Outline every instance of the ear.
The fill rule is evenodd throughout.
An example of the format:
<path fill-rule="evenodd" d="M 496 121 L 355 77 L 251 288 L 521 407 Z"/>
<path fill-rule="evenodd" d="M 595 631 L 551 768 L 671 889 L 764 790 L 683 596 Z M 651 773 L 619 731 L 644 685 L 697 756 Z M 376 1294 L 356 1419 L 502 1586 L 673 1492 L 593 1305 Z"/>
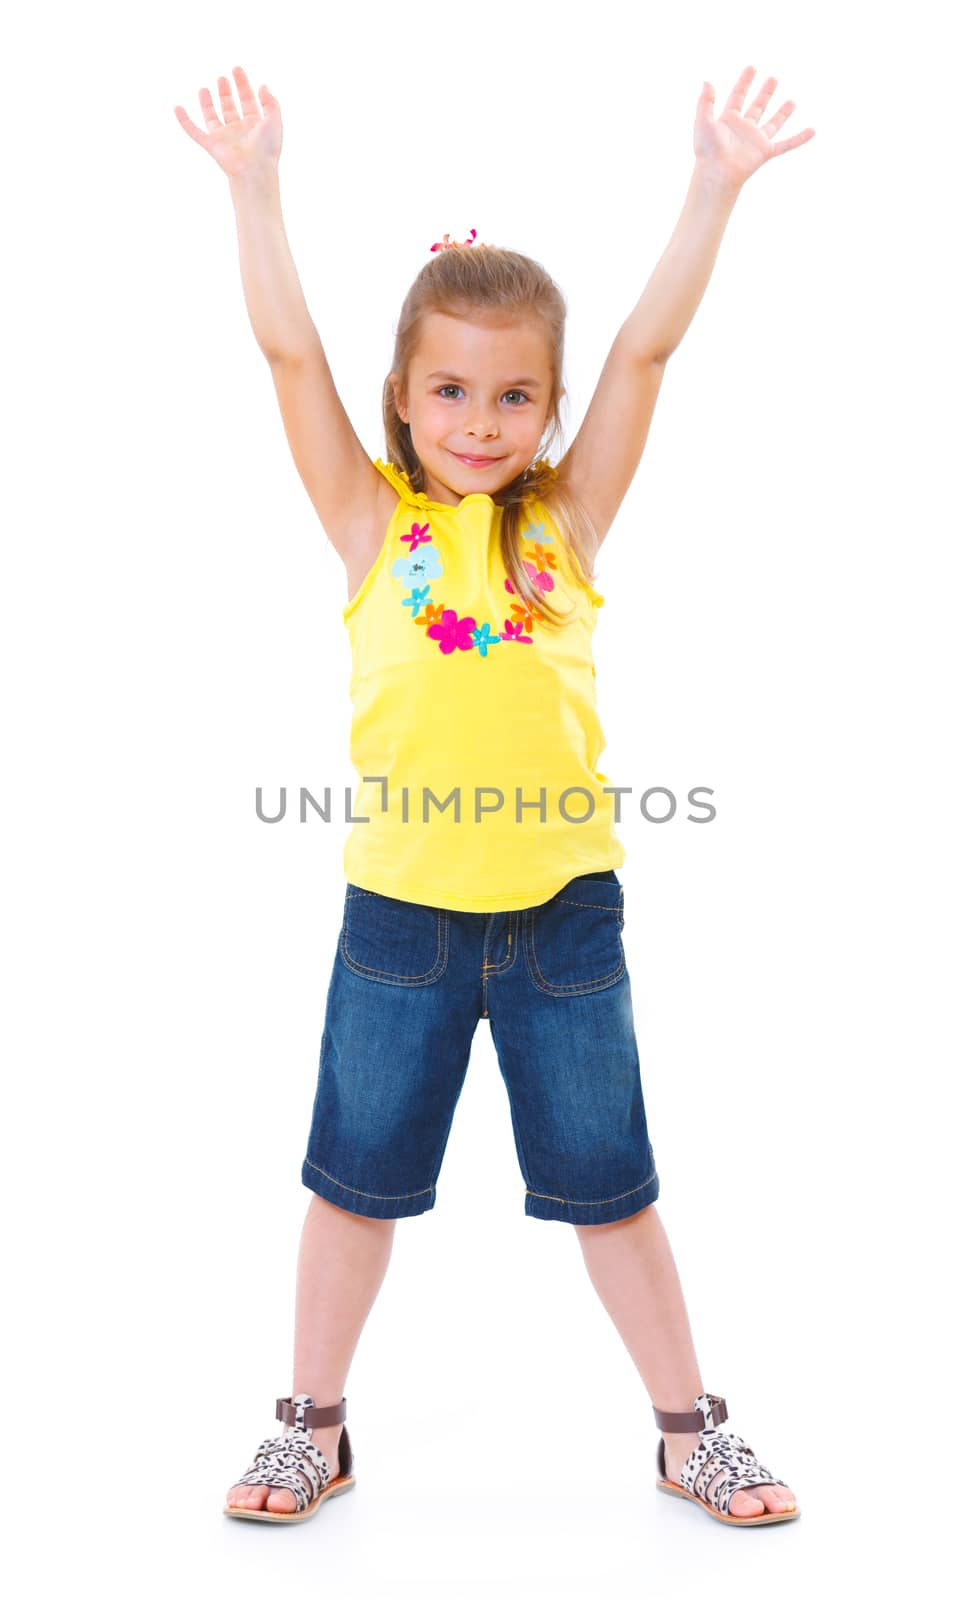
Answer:
<path fill-rule="evenodd" d="M 399 390 L 399 386 L 396 374 L 392 372 L 388 375 L 392 388 L 396 409 L 402 421 L 407 424 L 408 418 L 403 400 L 400 396 Z"/>

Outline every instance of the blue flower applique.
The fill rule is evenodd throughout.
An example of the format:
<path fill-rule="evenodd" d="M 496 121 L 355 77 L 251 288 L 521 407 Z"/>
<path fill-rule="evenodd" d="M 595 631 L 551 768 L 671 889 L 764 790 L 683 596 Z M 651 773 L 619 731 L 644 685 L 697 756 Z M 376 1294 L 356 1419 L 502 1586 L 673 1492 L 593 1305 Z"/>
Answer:
<path fill-rule="evenodd" d="M 411 613 L 413 618 L 418 616 L 422 606 L 426 603 L 430 588 L 430 583 L 421 588 L 412 588 L 409 597 L 403 600 L 402 605 L 412 608 Z"/>
<path fill-rule="evenodd" d="M 491 624 L 486 620 L 483 624 L 474 628 L 471 636 L 474 644 L 482 657 L 487 656 L 489 645 L 494 645 L 501 642 L 499 634 L 491 632 Z"/>
<path fill-rule="evenodd" d="M 433 544 L 425 544 L 415 553 L 397 558 L 392 565 L 391 572 L 393 577 L 399 579 L 409 587 L 413 587 L 422 581 L 441 577 L 444 571 L 444 567 L 437 549 Z"/>

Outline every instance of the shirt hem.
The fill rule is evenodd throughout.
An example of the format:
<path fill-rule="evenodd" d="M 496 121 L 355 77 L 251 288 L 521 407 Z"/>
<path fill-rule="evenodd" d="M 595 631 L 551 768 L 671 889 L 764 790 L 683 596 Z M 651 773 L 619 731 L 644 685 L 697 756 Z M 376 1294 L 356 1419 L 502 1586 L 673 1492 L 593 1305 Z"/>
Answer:
<path fill-rule="evenodd" d="M 438 909 L 467 912 L 488 912 L 518 910 L 543 904 L 554 896 L 571 878 L 587 872 L 615 870 L 625 863 L 624 850 L 616 859 L 585 864 L 539 889 L 523 891 L 515 895 L 471 896 L 446 895 L 443 901 L 405 893 L 400 883 L 394 881 L 390 886 L 384 879 L 376 880 L 346 873 L 346 881 L 358 888 L 397 899 Z"/>

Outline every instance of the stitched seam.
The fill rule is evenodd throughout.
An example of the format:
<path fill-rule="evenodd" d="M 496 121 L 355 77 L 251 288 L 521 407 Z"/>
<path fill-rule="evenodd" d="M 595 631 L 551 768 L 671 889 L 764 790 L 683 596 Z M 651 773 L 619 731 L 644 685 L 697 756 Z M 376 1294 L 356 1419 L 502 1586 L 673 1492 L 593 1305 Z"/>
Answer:
<path fill-rule="evenodd" d="M 626 965 L 625 951 L 622 945 L 620 928 L 618 933 L 622 955 L 620 966 L 600 979 L 585 980 L 572 984 L 554 984 L 541 973 L 538 963 L 535 945 L 534 913 L 537 908 L 530 908 L 526 922 L 526 958 L 532 983 L 539 991 L 558 997 L 574 994 L 586 994 L 613 985 L 623 975 Z M 581 902 L 566 902 L 581 905 Z M 608 906 L 600 909 L 613 909 Z"/>
<path fill-rule="evenodd" d="M 532 1192 L 528 1187 L 530 1180 L 529 1174 L 533 1170 L 529 1161 L 524 1138 L 523 1124 L 525 1120 L 524 1116 L 520 1113 L 516 1116 L 516 1107 L 510 1083 L 501 1064 L 501 1054 L 499 1048 L 498 1039 L 493 1023 L 492 1030 L 496 1051 L 509 1099 L 513 1128 L 517 1138 L 518 1151 L 515 1153 L 520 1153 L 520 1167 L 526 1193 Z"/>
<path fill-rule="evenodd" d="M 512 943 L 501 963 L 491 963 L 484 957 L 481 971 L 484 978 L 489 974 L 500 972 L 514 963 L 516 957 L 518 943 L 516 919 L 519 914 L 515 911 L 508 913 L 510 919 L 506 930 L 512 934 Z M 487 948 L 488 938 L 486 933 L 485 948 Z"/>
<path fill-rule="evenodd" d="M 622 976 L 626 965 L 624 957 L 619 967 L 602 978 L 564 985 L 550 983 L 537 968 L 537 959 L 533 954 L 532 958 L 538 971 L 539 982 L 532 978 L 537 988 L 550 995 L 582 994 L 613 985 Z"/>
<path fill-rule="evenodd" d="M 573 984 L 552 984 L 540 970 L 535 949 L 534 926 L 534 909 L 529 911 L 527 923 L 526 955 L 531 979 L 535 987 L 546 993 L 560 997 L 566 994 L 590 993 L 613 984 L 624 974 L 626 963 L 624 948 L 623 946 L 621 964 L 609 974 L 599 979 L 587 980 Z M 567 902 L 575 905 L 581 902 Z M 621 948 L 621 934 L 619 933 L 620 946 Z"/>
<path fill-rule="evenodd" d="M 337 1179 L 311 1161 L 310 1158 L 306 1158 L 308 1165 L 314 1170 L 320 1173 L 330 1181 L 349 1192 L 381 1200 L 403 1200 L 431 1193 L 435 1186 L 431 1185 L 422 1190 L 403 1194 L 385 1195 L 358 1189 L 348 1185 Z"/>
<path fill-rule="evenodd" d="M 426 974 L 419 976 L 408 976 L 390 972 L 386 969 L 377 969 L 358 962 L 349 953 L 347 947 L 347 919 L 339 943 L 345 964 L 359 975 L 376 977 L 400 986 L 422 986 L 436 981 L 446 969 L 449 937 L 449 921 L 447 911 L 438 909 L 436 913 L 437 925 L 436 959 L 434 965 Z"/>
<path fill-rule="evenodd" d="M 619 911 L 619 907 L 606 904 L 602 904 L 577 900 L 572 900 L 561 896 L 553 898 L 552 904 L 566 904 L 576 906 L 580 908 L 602 909 L 617 915 Z"/>
<path fill-rule="evenodd" d="M 592 1201 L 580 1200 L 572 1200 L 527 1189 L 526 1193 L 533 1195 L 533 1197 L 542 1198 L 561 1204 L 576 1206 L 582 1205 L 587 1206 L 605 1205 L 638 1192 L 652 1184 L 655 1180 L 656 1173 L 641 1185 L 605 1200 Z"/>

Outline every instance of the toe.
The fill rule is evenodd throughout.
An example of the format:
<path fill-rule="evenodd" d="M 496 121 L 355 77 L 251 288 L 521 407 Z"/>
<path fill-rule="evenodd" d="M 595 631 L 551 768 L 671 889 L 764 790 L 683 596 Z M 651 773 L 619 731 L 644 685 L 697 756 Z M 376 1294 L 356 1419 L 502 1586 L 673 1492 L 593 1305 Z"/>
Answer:
<path fill-rule="evenodd" d="M 268 1494 L 266 1507 L 269 1511 L 282 1513 L 296 1511 L 296 1499 L 294 1493 L 289 1489 L 274 1489 Z"/>
<path fill-rule="evenodd" d="M 730 1514 L 738 1516 L 754 1516 L 766 1513 L 778 1513 L 796 1509 L 795 1498 L 792 1492 L 787 1486 L 757 1485 L 750 1490 L 737 1491 L 732 1497 L 729 1507 Z"/>
<path fill-rule="evenodd" d="M 774 1512 L 790 1510 L 796 1508 L 795 1496 L 789 1487 L 781 1485 L 763 1485 L 756 1488 L 753 1492 L 764 1499 L 767 1510 Z"/>
<path fill-rule="evenodd" d="M 728 1508 L 730 1515 L 742 1517 L 751 1517 L 763 1514 L 766 1509 L 765 1504 L 756 1491 L 740 1490 L 733 1494 Z"/>
<path fill-rule="evenodd" d="M 227 1499 L 227 1504 L 245 1509 L 259 1510 L 263 1508 L 266 1490 L 263 1486 L 244 1484 L 234 1486 L 229 1492 Z"/>

